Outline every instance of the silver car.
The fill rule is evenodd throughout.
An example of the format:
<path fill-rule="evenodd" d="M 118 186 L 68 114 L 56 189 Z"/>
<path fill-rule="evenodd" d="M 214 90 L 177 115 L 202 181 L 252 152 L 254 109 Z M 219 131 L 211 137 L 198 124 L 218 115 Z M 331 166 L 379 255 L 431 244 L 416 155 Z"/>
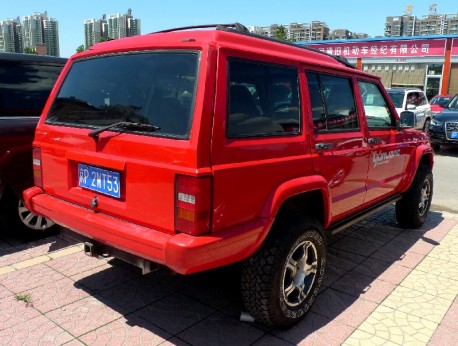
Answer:
<path fill-rule="evenodd" d="M 419 89 L 390 88 L 392 89 L 386 89 L 392 101 L 396 108 L 396 110 L 399 114 L 404 111 L 412 111 L 415 115 L 415 123 L 414 127 L 421 130 L 426 131 L 429 129 L 430 123 L 432 118 L 432 114 L 431 107 L 423 91 Z"/>

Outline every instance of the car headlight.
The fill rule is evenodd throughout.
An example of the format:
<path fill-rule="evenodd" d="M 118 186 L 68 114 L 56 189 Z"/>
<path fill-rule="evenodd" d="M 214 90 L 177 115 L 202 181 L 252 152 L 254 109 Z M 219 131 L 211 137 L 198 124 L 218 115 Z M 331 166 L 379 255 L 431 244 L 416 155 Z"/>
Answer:
<path fill-rule="evenodd" d="M 436 119 L 432 119 L 430 124 L 433 126 L 441 127 L 443 124 L 443 122 L 439 121 Z"/>

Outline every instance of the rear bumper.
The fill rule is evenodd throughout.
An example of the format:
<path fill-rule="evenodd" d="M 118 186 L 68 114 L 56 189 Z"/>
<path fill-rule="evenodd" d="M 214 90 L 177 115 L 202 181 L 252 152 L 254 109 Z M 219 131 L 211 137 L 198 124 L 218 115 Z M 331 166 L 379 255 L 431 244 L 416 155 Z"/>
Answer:
<path fill-rule="evenodd" d="M 177 234 L 169 234 L 128 222 L 72 204 L 44 193 L 42 189 L 33 187 L 24 191 L 24 197 L 27 208 L 33 212 L 53 220 L 58 224 L 95 241 L 156 263 L 162 264 L 181 274 L 187 274 L 214 268 L 239 261 L 248 257 L 256 251 L 263 241 L 273 223 L 273 219 L 260 219 L 226 230 L 203 236 L 193 236 L 181 233 Z"/>

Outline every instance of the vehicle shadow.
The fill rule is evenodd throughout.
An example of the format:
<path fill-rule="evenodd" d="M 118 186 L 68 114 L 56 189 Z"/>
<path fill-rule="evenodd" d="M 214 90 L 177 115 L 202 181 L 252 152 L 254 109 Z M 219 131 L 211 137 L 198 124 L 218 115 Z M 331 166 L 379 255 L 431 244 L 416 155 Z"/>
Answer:
<path fill-rule="evenodd" d="M 458 157 L 458 147 L 453 147 L 441 146 L 439 150 L 435 151 L 435 155 L 443 156 Z"/>
<path fill-rule="evenodd" d="M 38 255 L 45 255 L 51 252 L 56 251 L 77 243 L 76 241 L 67 238 L 65 239 L 59 236 L 60 228 L 53 228 L 55 229 L 45 232 L 32 232 L 25 234 L 16 233 L 13 231 L 6 231 L 0 228 L 0 268 L 9 265 L 32 258 Z"/>
<path fill-rule="evenodd" d="M 139 269 L 115 259 L 108 261 L 111 267 L 79 279 L 75 284 L 91 293 L 99 301 L 123 315 L 127 324 L 145 329 L 164 339 L 174 338 L 179 343 L 183 341 L 192 345 L 215 344 L 251 344 L 264 337 L 271 341 L 297 344 L 307 339 L 320 337 L 325 344 L 341 344 L 402 281 L 441 240 L 450 230 L 440 224 L 445 220 L 440 212 L 430 212 L 427 222 L 419 230 L 401 230 L 396 223 L 394 207 L 382 211 L 334 236 L 328 237 L 328 263 L 321 291 L 310 311 L 299 324 L 287 330 L 272 330 L 256 323 L 240 322 L 241 304 L 239 288 L 238 265 L 188 276 L 175 274 L 163 268 L 142 277 Z M 327 327 L 331 323 L 337 332 L 330 333 Z M 120 274 L 124 281 L 119 283 Z"/>

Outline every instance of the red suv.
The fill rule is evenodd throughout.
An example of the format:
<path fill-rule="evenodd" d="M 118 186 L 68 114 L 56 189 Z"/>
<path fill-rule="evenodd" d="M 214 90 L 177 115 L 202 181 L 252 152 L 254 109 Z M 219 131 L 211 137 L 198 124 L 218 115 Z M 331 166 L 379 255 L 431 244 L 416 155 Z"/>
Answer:
<path fill-rule="evenodd" d="M 242 261 L 242 296 L 244 305 L 256 320 L 274 327 L 287 327 L 297 322 L 309 309 L 318 294 L 326 266 L 325 232 L 336 232 L 394 201 L 399 224 L 403 227 L 420 227 L 425 220 L 431 203 L 433 154 L 426 134 L 400 125 L 399 118 L 379 78 L 354 69 L 346 60 L 307 48 L 251 34 L 240 24 L 217 26 L 213 31 L 205 27 L 177 29 L 99 44 L 69 60 L 38 125 L 34 145 L 35 187 L 24 192 L 27 205 L 32 210 L 79 234 L 89 255 L 109 254 L 135 264 L 148 273 L 153 263 L 162 264 L 183 275 Z"/>

